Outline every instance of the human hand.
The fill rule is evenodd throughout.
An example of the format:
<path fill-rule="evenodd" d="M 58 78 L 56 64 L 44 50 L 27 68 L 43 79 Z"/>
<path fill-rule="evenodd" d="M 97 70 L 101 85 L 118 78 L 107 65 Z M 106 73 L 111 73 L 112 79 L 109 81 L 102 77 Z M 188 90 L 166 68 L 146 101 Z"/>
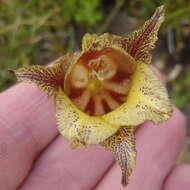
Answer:
<path fill-rule="evenodd" d="M 58 135 L 55 122 L 53 104 L 44 94 L 30 85 L 20 84 L 4 92 L 0 96 L 0 100 L 1 104 L 0 109 L 0 190 L 13 190 L 17 189 L 24 190 L 40 190 L 44 189 L 49 190 L 60 190 L 64 189 L 69 190 L 88 190 L 92 189 L 101 190 L 116 190 L 123 189 L 120 184 L 121 172 L 114 162 L 113 155 L 99 146 L 94 146 L 84 150 L 71 150 L 62 136 Z M 190 167 L 187 165 L 175 165 L 177 157 L 183 146 L 186 129 L 185 119 L 179 110 L 175 109 L 172 118 L 168 121 L 157 126 L 153 126 L 150 122 L 144 124 L 136 131 L 137 157 L 137 165 L 132 175 L 129 180 L 129 185 L 125 188 L 128 190 L 180 190 L 185 190 L 190 188 Z"/>

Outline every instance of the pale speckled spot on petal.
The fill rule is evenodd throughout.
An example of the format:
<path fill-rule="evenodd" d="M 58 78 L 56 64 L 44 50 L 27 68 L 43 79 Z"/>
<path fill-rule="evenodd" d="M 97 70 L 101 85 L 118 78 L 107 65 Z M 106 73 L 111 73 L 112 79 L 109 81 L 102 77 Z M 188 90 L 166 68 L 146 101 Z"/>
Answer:
<path fill-rule="evenodd" d="M 123 38 L 119 36 L 113 34 L 107 33 L 105 33 L 99 36 L 100 35 L 92 34 L 88 34 L 88 33 L 84 35 L 82 42 L 82 51 L 84 52 L 96 50 L 99 50 L 106 47 L 110 47 L 114 48 L 115 47 L 117 49 L 121 49 L 121 42 Z"/>
<path fill-rule="evenodd" d="M 85 145 L 92 144 L 97 144 L 101 142 L 107 138 L 115 133 L 120 127 L 120 126 L 110 124 L 102 119 L 102 118 L 95 116 L 90 116 L 86 114 L 77 108 L 64 93 L 60 88 L 56 96 L 56 115 L 58 128 L 60 132 L 66 139 L 74 141 L 78 141 Z"/>
<path fill-rule="evenodd" d="M 102 117 L 109 122 L 116 125 L 129 126 L 135 126 L 140 124 L 147 120 L 149 120 L 156 124 L 164 121 L 169 119 L 172 113 L 172 106 L 168 97 L 167 91 L 165 87 L 149 67 L 148 65 L 142 62 L 138 62 L 137 65 L 136 70 L 132 77 L 131 86 L 126 102 L 119 107 L 113 111 L 103 116 Z"/>
<path fill-rule="evenodd" d="M 136 161 L 136 155 L 135 142 L 134 129 L 130 127 L 122 127 L 112 136 L 107 139 L 103 142 L 100 144 L 108 150 L 114 153 L 115 157 L 117 162 L 121 168 L 122 172 L 122 180 L 121 182 L 123 186 L 126 186 L 128 183 L 128 179 L 131 174 L 133 169 L 134 169 Z"/>

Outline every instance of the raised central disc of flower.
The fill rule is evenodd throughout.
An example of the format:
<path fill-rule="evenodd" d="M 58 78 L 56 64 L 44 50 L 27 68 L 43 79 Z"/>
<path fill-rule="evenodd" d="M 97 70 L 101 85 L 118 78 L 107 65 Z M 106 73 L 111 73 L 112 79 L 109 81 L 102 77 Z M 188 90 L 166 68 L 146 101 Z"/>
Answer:
<path fill-rule="evenodd" d="M 135 63 L 132 57 L 126 53 L 120 51 L 113 48 L 104 48 L 97 51 L 93 51 L 87 52 L 81 55 L 76 64 L 74 64 L 67 76 L 65 82 L 65 89 L 66 93 L 70 98 L 79 108 L 83 110 L 87 113 L 91 115 L 102 115 L 113 110 L 122 104 L 126 99 L 130 86 L 130 78 L 132 73 L 134 69 Z"/>

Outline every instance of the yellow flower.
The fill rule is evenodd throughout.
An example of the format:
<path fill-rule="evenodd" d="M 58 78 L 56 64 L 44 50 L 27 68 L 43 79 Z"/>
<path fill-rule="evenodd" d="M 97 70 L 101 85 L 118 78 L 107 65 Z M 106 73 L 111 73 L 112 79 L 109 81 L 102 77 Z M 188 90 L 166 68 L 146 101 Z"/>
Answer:
<path fill-rule="evenodd" d="M 134 133 L 137 126 L 148 120 L 156 124 L 164 121 L 170 118 L 172 112 L 172 108 L 165 88 L 150 68 L 151 57 L 150 50 L 152 50 L 157 39 L 158 30 L 164 18 L 164 8 L 162 6 L 157 8 L 153 15 L 139 30 L 135 31 L 127 37 L 122 37 L 106 33 L 99 36 L 95 34 L 86 34 L 83 38 L 81 53 L 69 53 L 55 61 L 52 66 L 29 66 L 13 71 L 20 81 L 34 83 L 50 97 L 54 98 L 56 107 L 56 114 L 58 130 L 67 139 L 71 141 L 71 148 L 78 148 L 85 147 L 92 144 L 100 144 L 108 150 L 113 152 L 117 161 L 121 168 L 122 172 L 122 185 L 126 186 L 130 175 L 135 165 L 136 158 L 135 141 Z"/>

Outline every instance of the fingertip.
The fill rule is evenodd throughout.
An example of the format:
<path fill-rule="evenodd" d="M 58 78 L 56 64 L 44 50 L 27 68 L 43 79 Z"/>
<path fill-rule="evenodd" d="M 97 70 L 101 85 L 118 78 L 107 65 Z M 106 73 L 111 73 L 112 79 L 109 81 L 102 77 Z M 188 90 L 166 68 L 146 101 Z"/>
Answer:
<path fill-rule="evenodd" d="M 190 188 L 190 165 L 184 164 L 183 165 L 179 165 L 175 166 L 171 172 L 168 176 L 164 184 L 163 190 L 180 190 L 178 189 L 185 190 L 189 190 Z"/>
<path fill-rule="evenodd" d="M 155 66 L 152 66 L 151 64 L 151 68 L 152 70 L 162 82 L 162 83 L 166 85 L 167 81 L 167 77 L 163 74 L 161 73 L 159 69 Z"/>
<path fill-rule="evenodd" d="M 182 112 L 181 110 L 174 106 L 173 107 L 173 113 L 171 119 L 174 119 L 172 120 L 176 121 L 181 124 L 182 128 L 183 126 L 185 131 L 186 131 L 187 124 L 187 120 L 185 116 Z"/>
<path fill-rule="evenodd" d="M 127 188 L 129 184 L 125 187 L 124 188 L 121 184 L 121 180 L 122 174 L 121 176 L 121 171 L 117 165 L 115 163 L 114 165 L 104 177 L 96 187 L 95 190 L 123 190 Z M 130 178 L 129 181 L 130 183 Z"/>
<path fill-rule="evenodd" d="M 173 112 L 171 118 L 167 121 L 157 126 L 162 128 L 166 128 L 167 131 L 168 129 L 168 138 L 177 142 L 181 142 L 181 145 L 184 146 L 184 140 L 186 136 L 187 130 L 187 123 L 185 115 L 180 111 L 177 107 L 173 106 Z"/>

